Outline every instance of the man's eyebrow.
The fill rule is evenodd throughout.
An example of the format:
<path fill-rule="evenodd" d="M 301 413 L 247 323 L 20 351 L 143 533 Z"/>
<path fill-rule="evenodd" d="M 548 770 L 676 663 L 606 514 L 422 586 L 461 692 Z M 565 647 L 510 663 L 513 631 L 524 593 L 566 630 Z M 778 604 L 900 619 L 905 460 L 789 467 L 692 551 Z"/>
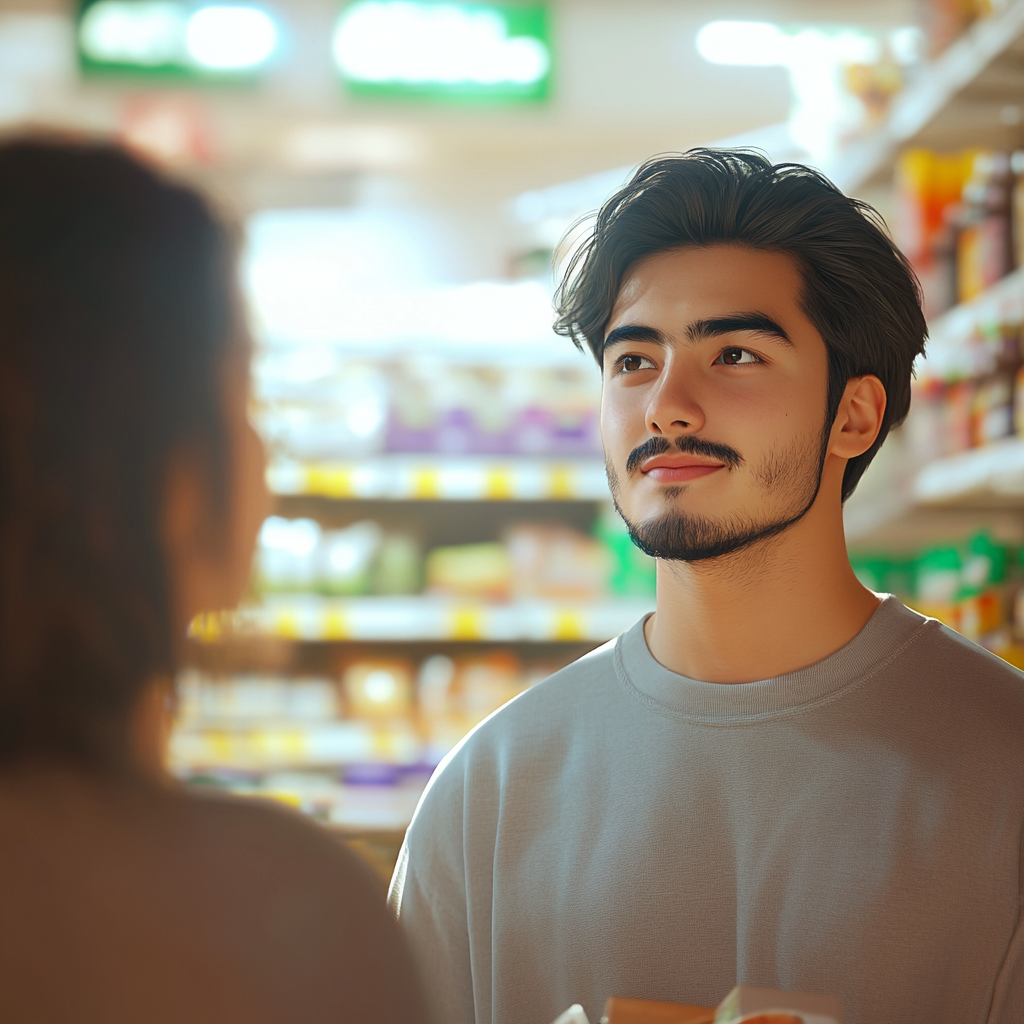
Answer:
<path fill-rule="evenodd" d="M 785 330 L 775 321 L 767 315 L 757 312 L 743 312 L 693 321 L 688 327 L 686 333 L 689 340 L 694 342 L 736 332 L 749 332 L 772 336 L 791 346 L 792 342 Z"/>
<path fill-rule="evenodd" d="M 650 343 L 664 345 L 665 341 L 664 335 L 658 330 L 651 327 L 639 325 L 623 325 L 609 332 L 602 346 L 602 351 L 614 344 L 629 341 Z"/>

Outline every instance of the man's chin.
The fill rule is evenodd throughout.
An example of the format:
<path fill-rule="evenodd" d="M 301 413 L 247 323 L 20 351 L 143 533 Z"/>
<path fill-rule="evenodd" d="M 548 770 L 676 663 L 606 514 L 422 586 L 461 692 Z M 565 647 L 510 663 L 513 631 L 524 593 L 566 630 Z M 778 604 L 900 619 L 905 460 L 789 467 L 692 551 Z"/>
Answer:
<path fill-rule="evenodd" d="M 628 518 L 616 504 L 634 544 L 648 556 L 671 561 L 698 562 L 720 558 L 748 549 L 784 532 L 797 523 L 803 516 L 803 512 L 781 519 L 758 522 L 733 518 L 718 518 L 673 510 L 649 518 L 634 520 Z"/>

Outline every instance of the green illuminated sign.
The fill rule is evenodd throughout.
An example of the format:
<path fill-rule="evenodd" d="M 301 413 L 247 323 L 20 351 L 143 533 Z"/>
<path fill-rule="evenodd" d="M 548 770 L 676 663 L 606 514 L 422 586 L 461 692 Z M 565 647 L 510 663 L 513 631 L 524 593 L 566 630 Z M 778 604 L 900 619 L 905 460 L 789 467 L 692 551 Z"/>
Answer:
<path fill-rule="evenodd" d="M 278 44 L 278 30 L 273 18 L 258 6 L 237 2 L 188 2 L 184 0 L 83 0 L 79 8 L 76 30 L 76 43 L 80 65 L 85 72 L 116 72 L 208 81 L 249 79 L 273 56 Z"/>
<path fill-rule="evenodd" d="M 355 95 L 468 102 L 508 102 L 545 100 L 549 94 L 552 56 L 546 5 L 535 4 L 462 2 L 458 0 L 356 0 L 342 10 L 333 37 L 334 61 L 349 90 Z"/>

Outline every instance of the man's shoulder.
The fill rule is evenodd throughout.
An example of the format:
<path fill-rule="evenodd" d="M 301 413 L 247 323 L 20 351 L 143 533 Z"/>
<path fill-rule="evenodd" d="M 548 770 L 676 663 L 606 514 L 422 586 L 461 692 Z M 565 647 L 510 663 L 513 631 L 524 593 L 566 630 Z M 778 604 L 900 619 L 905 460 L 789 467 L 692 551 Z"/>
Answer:
<path fill-rule="evenodd" d="M 944 709 L 953 713 L 957 720 L 966 725 L 971 718 L 984 727 L 1019 736 L 1024 735 L 1024 674 L 1004 660 L 935 619 L 926 617 L 902 606 L 899 613 L 917 624 L 889 661 L 886 668 L 905 685 L 909 682 L 922 700 L 927 699 L 920 712 L 927 715 L 929 704 L 937 711 Z"/>
<path fill-rule="evenodd" d="M 973 678 L 986 687 L 1006 691 L 1009 695 L 1024 698 L 1024 674 L 1008 662 L 934 618 L 929 618 L 902 605 L 900 613 L 919 625 L 901 651 L 918 662 L 926 661 L 929 666 L 941 669 L 945 666 L 948 673 L 962 673 L 967 670 Z"/>

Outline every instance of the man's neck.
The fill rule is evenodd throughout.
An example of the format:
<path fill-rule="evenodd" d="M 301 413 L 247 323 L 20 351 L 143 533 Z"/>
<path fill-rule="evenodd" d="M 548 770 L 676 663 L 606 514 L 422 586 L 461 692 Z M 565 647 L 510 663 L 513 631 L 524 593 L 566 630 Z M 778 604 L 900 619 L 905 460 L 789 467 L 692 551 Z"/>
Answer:
<path fill-rule="evenodd" d="M 654 659 L 674 672 L 707 682 L 740 683 L 775 677 L 816 663 L 846 644 L 862 629 L 878 606 L 878 598 L 857 581 L 847 558 L 841 512 L 819 501 L 800 522 L 773 539 L 720 558 L 694 563 L 658 561 L 657 612 L 646 623 L 645 636 Z"/>

